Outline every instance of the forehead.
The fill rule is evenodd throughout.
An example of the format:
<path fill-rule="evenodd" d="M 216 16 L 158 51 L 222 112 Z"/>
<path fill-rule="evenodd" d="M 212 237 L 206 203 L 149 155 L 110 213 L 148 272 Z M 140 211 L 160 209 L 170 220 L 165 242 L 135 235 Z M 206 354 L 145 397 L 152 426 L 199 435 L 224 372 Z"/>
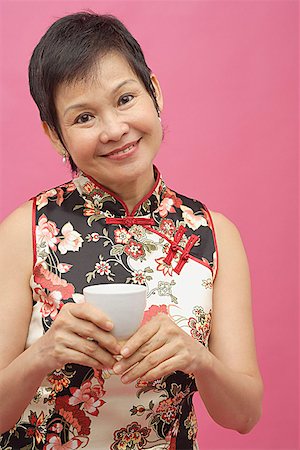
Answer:
<path fill-rule="evenodd" d="M 55 95 L 55 101 L 58 103 L 65 103 L 79 96 L 84 95 L 93 94 L 96 89 L 101 91 L 103 95 L 109 95 L 114 88 L 127 79 L 131 79 L 136 81 L 141 84 L 139 79 L 130 66 L 126 58 L 122 55 L 118 53 L 109 53 L 99 58 L 98 59 L 87 74 L 83 78 L 66 83 L 62 83 L 57 87 Z"/>

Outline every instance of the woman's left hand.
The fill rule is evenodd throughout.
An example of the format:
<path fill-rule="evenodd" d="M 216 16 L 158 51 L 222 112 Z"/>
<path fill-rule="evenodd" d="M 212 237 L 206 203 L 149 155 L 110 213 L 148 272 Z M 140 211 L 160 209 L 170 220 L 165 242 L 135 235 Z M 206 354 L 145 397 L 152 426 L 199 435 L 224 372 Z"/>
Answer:
<path fill-rule="evenodd" d="M 174 323 L 166 314 L 159 313 L 137 331 L 126 343 L 121 351 L 122 359 L 114 365 L 113 369 L 116 374 L 123 374 L 120 380 L 124 383 L 129 383 L 141 378 L 146 381 L 153 381 L 162 377 L 174 371 L 179 370 L 189 374 L 199 370 L 207 361 L 208 351 L 202 344 L 195 340 Z"/>

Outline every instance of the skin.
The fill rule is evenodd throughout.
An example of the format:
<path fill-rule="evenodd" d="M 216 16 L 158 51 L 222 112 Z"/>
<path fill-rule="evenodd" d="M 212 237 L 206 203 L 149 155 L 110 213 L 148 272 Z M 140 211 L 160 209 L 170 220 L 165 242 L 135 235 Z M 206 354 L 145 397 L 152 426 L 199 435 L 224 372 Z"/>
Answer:
<path fill-rule="evenodd" d="M 209 413 L 218 424 L 242 433 L 248 433 L 258 421 L 261 414 L 263 386 L 256 358 L 251 308 L 251 293 L 248 264 L 239 232 L 231 222 L 219 213 L 212 213 L 219 252 L 219 270 L 214 283 L 213 298 L 212 327 L 208 349 L 193 339 L 165 315 L 158 315 L 144 325 L 123 346 L 110 333 L 113 326 L 102 312 L 88 304 L 68 304 L 64 306 L 49 330 L 25 351 L 25 345 L 32 312 L 32 294 L 29 283 L 32 272 L 32 233 L 31 228 L 32 206 L 30 201 L 11 214 L 0 226 L 0 257 L 2 295 L 0 299 L 0 306 L 4 319 L 0 328 L 0 433 L 13 427 L 48 373 L 69 363 L 76 363 L 100 369 L 104 367 L 113 368 L 124 383 L 131 383 L 140 377 L 146 380 L 153 380 L 176 370 L 194 374 L 198 390 Z M 124 59 L 117 54 L 102 60 L 99 76 L 85 83 L 59 87 L 56 97 L 56 104 L 66 146 L 74 161 L 80 169 L 120 196 L 131 210 L 153 185 L 152 161 L 158 150 L 162 137 L 161 125 L 152 100 Z M 128 158 L 116 161 L 103 156 L 111 151 L 139 138 L 138 150 Z M 64 151 L 55 133 L 44 123 L 45 131 L 60 154 Z M 157 78 L 152 75 L 159 105 L 162 110 L 162 96 Z M 86 104 L 83 108 L 65 110 L 80 102 Z M 115 90 L 116 86 L 129 79 L 135 80 Z M 114 355 L 121 354 L 124 358 L 116 363 Z M 95 342 L 85 339 L 92 336 Z M 73 120 L 82 117 L 79 123 Z"/>
<path fill-rule="evenodd" d="M 59 86 L 56 95 L 56 107 L 65 145 L 75 164 L 84 172 L 122 198 L 131 210 L 143 196 L 147 194 L 155 182 L 152 166 L 152 162 L 159 149 L 162 139 L 162 129 L 160 120 L 152 99 L 141 82 L 131 69 L 127 62 L 121 55 L 112 53 L 102 58 L 99 65 L 98 73 L 89 79 L 80 83 Z M 106 155 L 114 150 L 139 139 L 137 151 L 131 156 L 121 160 L 109 159 Z M 64 149 L 56 134 L 44 123 L 44 130 L 51 140 L 59 154 L 64 154 Z M 163 105 L 163 101 L 160 87 L 157 79 L 153 73 L 151 79 L 156 92 L 157 101 L 161 112 Z M 73 108 L 77 104 L 86 106 Z"/>

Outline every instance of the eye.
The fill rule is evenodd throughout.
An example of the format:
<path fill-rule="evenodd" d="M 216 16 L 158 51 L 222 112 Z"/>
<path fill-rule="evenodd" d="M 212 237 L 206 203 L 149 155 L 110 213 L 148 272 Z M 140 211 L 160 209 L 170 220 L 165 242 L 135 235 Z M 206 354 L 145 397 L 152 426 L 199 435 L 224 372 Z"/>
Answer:
<path fill-rule="evenodd" d="M 118 105 L 122 105 L 126 104 L 132 100 L 134 98 L 133 95 L 129 94 L 128 94 L 121 96 L 118 101 Z"/>
<path fill-rule="evenodd" d="M 81 124 L 86 123 L 90 121 L 90 118 L 94 118 L 93 117 L 91 114 L 85 113 L 83 114 L 82 114 L 76 118 L 75 123 L 77 123 Z"/>

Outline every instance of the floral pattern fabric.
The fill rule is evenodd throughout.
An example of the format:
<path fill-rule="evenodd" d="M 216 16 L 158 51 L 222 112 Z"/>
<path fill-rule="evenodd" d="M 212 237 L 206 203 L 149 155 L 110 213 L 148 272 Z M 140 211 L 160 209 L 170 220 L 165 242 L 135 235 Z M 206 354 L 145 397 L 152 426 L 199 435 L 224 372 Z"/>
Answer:
<path fill-rule="evenodd" d="M 35 200 L 35 262 L 31 282 L 33 297 L 33 309 L 26 347 L 30 345 L 49 329 L 66 302 L 84 302 L 82 291 L 86 285 L 104 283 L 128 283 L 145 285 L 147 289 L 147 303 L 143 324 L 159 313 L 167 314 L 200 345 L 208 346 L 211 322 L 212 290 L 217 264 L 217 256 L 212 222 L 207 208 L 200 202 L 175 193 L 167 187 L 156 170 L 156 182 L 152 191 L 129 214 L 123 202 L 92 179 L 81 173 L 72 181 L 38 195 Z M 86 448 L 101 450 L 179 449 L 184 450 L 196 448 L 197 422 L 192 402 L 196 386 L 193 375 L 177 371 L 151 383 L 140 380 L 130 385 L 123 385 L 119 377 L 110 370 L 97 371 L 91 368 L 74 364 L 69 364 L 52 372 L 45 379 L 15 427 L 0 437 L 0 448 L 7 450 L 15 449 L 58 450 Z"/>

